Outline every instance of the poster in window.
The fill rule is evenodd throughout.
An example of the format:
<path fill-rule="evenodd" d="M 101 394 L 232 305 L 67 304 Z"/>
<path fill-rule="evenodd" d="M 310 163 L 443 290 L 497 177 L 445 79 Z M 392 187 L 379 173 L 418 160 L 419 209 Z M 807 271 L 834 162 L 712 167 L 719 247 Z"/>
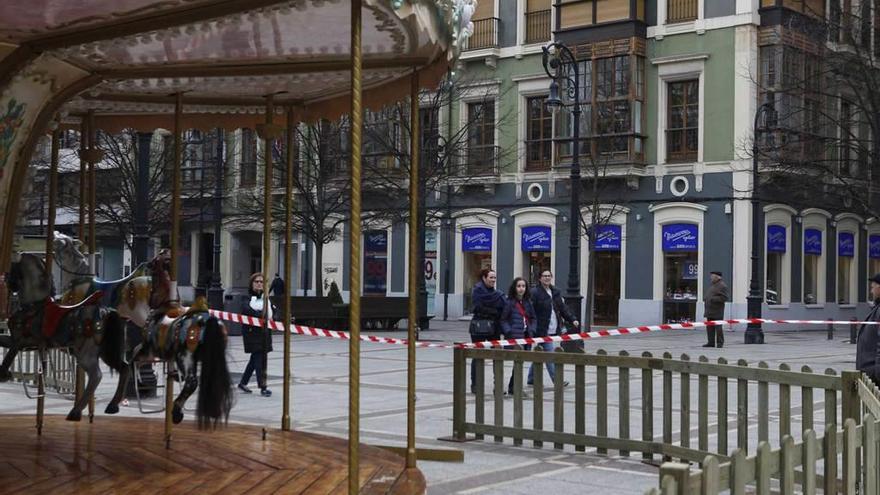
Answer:
<path fill-rule="evenodd" d="M 663 226 L 662 231 L 662 246 L 664 252 L 690 252 L 697 251 L 698 247 L 698 226 L 694 224 L 668 224 Z"/>
<path fill-rule="evenodd" d="M 488 228 L 476 227 L 478 228 L 467 228 L 462 231 L 462 251 L 479 251 L 486 252 L 492 250 L 492 230 Z"/>
<path fill-rule="evenodd" d="M 437 237 L 438 235 L 436 230 L 428 229 L 425 232 L 425 254 L 424 269 L 425 283 L 427 294 L 427 314 L 434 314 L 434 303 L 437 291 Z"/>
<path fill-rule="evenodd" d="M 363 293 L 366 295 L 370 294 L 375 295 L 382 295 L 386 294 L 387 288 L 387 254 L 388 238 L 387 231 L 383 230 L 373 230 L 365 232 L 364 243 L 364 284 Z"/>
<path fill-rule="evenodd" d="M 522 228 L 521 245 L 522 251 L 531 252 L 547 252 L 551 251 L 551 228 L 547 226 L 531 226 Z"/>
<path fill-rule="evenodd" d="M 594 251 L 620 251 L 621 249 L 622 229 L 620 225 L 615 225 L 601 225 L 596 227 L 596 238 L 594 244 Z"/>

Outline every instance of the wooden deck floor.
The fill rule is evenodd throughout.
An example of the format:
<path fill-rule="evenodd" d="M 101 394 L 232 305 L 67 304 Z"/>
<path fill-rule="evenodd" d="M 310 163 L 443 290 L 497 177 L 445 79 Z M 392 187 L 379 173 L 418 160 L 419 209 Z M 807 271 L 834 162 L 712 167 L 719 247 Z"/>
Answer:
<path fill-rule="evenodd" d="M 97 417 L 94 424 L 66 422 L 63 416 L 47 416 L 42 437 L 37 437 L 33 416 L 0 416 L 0 493 L 104 494 L 109 493 L 238 494 L 300 493 L 317 494 L 345 493 L 347 489 L 347 440 L 307 433 L 270 430 L 264 442 L 260 426 L 232 425 L 214 432 L 199 432 L 190 421 L 175 427 L 171 450 L 164 448 L 162 421 L 154 419 Z M 380 448 L 362 446 L 360 465 L 361 494 L 420 494 L 425 492 L 425 480 L 420 470 L 405 470 L 403 459 Z"/>

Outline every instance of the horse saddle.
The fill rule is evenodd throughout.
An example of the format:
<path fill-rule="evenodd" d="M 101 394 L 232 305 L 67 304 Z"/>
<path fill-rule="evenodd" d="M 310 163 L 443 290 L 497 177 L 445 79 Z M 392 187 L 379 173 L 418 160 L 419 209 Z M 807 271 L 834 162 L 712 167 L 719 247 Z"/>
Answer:
<path fill-rule="evenodd" d="M 44 315 L 42 325 L 42 336 L 49 338 L 53 337 L 62 318 L 70 312 L 85 306 L 96 304 L 103 298 L 103 292 L 98 291 L 91 294 L 79 303 L 72 305 L 62 305 L 50 299 L 47 300 L 44 309 Z"/>

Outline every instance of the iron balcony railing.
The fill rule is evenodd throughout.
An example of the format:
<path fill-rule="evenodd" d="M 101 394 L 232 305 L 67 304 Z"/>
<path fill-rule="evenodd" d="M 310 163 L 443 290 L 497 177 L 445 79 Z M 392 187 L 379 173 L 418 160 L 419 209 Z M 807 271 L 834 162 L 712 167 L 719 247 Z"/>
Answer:
<path fill-rule="evenodd" d="M 525 13 L 525 26 L 526 30 L 525 37 L 525 43 L 529 44 L 549 41 L 551 36 L 551 9 Z"/>
<path fill-rule="evenodd" d="M 469 177 L 474 176 L 497 176 L 499 171 L 499 166 L 500 146 L 490 145 L 485 145 L 475 146 L 471 145 L 466 149 L 464 157 L 464 163 L 462 169 L 464 175 Z"/>
<path fill-rule="evenodd" d="M 498 47 L 499 19 L 495 17 L 492 17 L 473 21 L 473 34 L 468 38 L 465 50 L 473 50 Z"/>

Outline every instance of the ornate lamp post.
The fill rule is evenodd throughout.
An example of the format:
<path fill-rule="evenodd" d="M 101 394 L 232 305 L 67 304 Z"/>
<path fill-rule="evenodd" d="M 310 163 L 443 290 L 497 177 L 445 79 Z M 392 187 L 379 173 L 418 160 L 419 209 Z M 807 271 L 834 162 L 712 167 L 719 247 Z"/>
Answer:
<path fill-rule="evenodd" d="M 769 101 L 762 104 L 756 112 L 753 126 L 752 173 L 752 193 L 751 197 L 752 215 L 751 274 L 751 278 L 747 300 L 747 317 L 751 319 L 761 318 L 763 301 L 761 273 L 759 265 L 759 251 L 762 239 L 763 225 L 763 217 L 758 196 L 759 173 L 758 160 L 760 149 L 758 137 L 761 123 L 765 129 L 776 111 L 773 104 Z M 745 333 L 745 344 L 764 344 L 764 336 L 761 323 L 749 323 Z"/>
<path fill-rule="evenodd" d="M 580 99 L 580 78 L 578 62 L 568 47 L 555 41 L 543 48 L 543 67 L 548 76 L 552 79 L 546 104 L 552 113 L 557 113 L 564 105 L 559 89 L 560 80 L 565 84 L 565 97 L 573 103 L 571 111 L 573 120 L 572 145 L 572 159 L 570 171 L 570 209 L 569 268 L 566 295 L 566 302 L 578 321 L 582 321 L 581 316 L 581 302 L 579 269 L 580 216 L 579 212 L 580 202 L 581 175 L 579 153 L 581 104 Z"/>
<path fill-rule="evenodd" d="M 222 222 L 222 204 L 224 184 L 224 134 L 223 129 L 218 127 L 216 131 L 217 144 L 214 179 L 213 210 L 214 232 L 213 241 L 212 274 L 207 293 L 208 304 L 212 309 L 223 310 L 223 295 L 224 291 L 221 282 L 220 265 Z"/>

